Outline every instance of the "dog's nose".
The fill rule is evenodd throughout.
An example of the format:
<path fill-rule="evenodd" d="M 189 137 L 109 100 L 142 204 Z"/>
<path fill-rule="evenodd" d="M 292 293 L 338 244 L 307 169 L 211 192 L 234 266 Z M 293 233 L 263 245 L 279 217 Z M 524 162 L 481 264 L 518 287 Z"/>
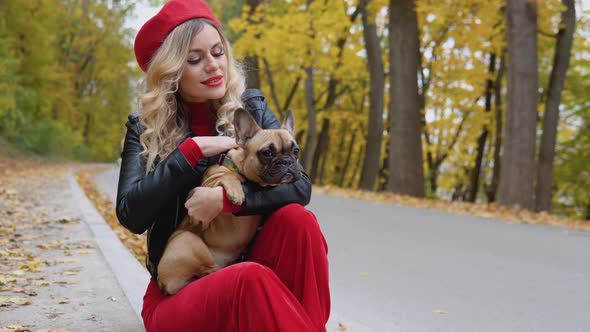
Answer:
<path fill-rule="evenodd" d="M 282 157 L 278 162 L 279 165 L 284 166 L 290 166 L 292 164 L 292 160 L 288 157 Z"/>

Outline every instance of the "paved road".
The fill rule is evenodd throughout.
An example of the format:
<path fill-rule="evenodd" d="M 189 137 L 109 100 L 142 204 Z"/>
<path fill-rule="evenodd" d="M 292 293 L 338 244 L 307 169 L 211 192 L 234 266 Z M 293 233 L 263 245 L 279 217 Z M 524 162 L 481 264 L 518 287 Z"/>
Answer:
<path fill-rule="evenodd" d="M 443 212 L 396 206 L 314 194 L 310 208 L 317 215 L 329 245 L 330 274 L 333 310 L 329 325 L 329 331 L 336 331 L 340 322 L 350 331 L 590 331 L 590 232 L 573 231 L 555 227 L 511 223 L 499 220 L 456 215 Z M 104 192 L 114 195 L 117 173 L 114 169 L 99 175 L 96 180 Z"/>

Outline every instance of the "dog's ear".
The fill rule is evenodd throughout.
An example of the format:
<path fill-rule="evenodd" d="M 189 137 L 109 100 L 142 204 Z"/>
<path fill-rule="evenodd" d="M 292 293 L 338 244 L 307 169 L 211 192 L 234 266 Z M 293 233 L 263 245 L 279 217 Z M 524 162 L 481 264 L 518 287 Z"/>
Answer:
<path fill-rule="evenodd" d="M 282 127 L 280 128 L 287 130 L 293 138 L 294 136 L 295 138 L 294 119 L 291 109 L 288 109 L 284 119 L 283 120 Z"/>
<path fill-rule="evenodd" d="M 237 109 L 234 113 L 234 126 L 236 138 L 236 143 L 241 146 L 242 146 L 257 133 L 261 129 L 256 122 L 249 112 L 243 109 Z"/>

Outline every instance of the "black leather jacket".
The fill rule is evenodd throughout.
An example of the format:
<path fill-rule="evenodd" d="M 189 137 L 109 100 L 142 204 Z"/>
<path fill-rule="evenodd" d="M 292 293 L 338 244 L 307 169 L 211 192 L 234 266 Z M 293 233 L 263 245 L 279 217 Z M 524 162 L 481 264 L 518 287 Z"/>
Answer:
<path fill-rule="evenodd" d="M 200 185 L 204 172 L 208 165 L 208 158 L 203 158 L 193 169 L 178 148 L 157 164 L 154 171 L 145 176 L 145 159 L 139 156 L 143 149 L 138 139 L 145 128 L 140 124 L 138 112 L 130 115 L 126 124 L 127 130 L 123 148 L 116 204 L 116 214 L 121 224 L 134 233 L 141 234 L 147 230 L 148 255 L 146 261 L 146 265 L 152 277 L 157 278 L 157 267 L 169 237 L 187 213 L 184 204 L 191 189 Z M 246 197 L 244 207 L 237 215 L 269 214 L 284 205 L 291 203 L 308 204 L 311 197 L 311 181 L 304 171 L 301 178 L 295 183 L 263 188 L 253 183 L 244 183 L 243 187 Z M 242 96 L 244 107 L 251 113 L 262 128 L 279 128 L 280 124 L 274 114 L 267 106 L 266 101 L 261 92 L 255 89 L 247 89 Z M 192 136 L 192 133 L 187 133 L 187 137 Z"/>

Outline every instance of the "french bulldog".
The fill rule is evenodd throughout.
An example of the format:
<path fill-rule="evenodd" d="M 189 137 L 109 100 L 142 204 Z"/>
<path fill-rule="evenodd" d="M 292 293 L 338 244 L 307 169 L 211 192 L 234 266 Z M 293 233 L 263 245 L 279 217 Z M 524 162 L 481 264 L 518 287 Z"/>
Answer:
<path fill-rule="evenodd" d="M 292 111 L 288 111 L 280 129 L 261 129 L 247 110 L 239 109 L 234 112 L 234 124 L 237 148 L 228 151 L 226 155 L 222 155 L 219 163 L 208 167 L 203 177 L 202 186 L 212 187 L 221 186 L 225 188 L 227 198 L 234 204 L 241 205 L 245 198 L 241 183 L 247 180 L 255 182 L 262 186 L 272 186 L 297 181 L 301 176 L 301 170 L 298 162 L 299 148 L 294 139 L 294 123 Z M 175 294 L 191 281 L 214 272 L 235 262 L 253 238 L 261 219 L 261 215 L 245 216 L 236 216 L 230 213 L 222 213 L 213 219 L 207 228 L 203 229 L 200 222 L 192 221 L 187 215 L 170 237 L 158 266 L 158 283 L 163 293 L 169 295 Z"/>

